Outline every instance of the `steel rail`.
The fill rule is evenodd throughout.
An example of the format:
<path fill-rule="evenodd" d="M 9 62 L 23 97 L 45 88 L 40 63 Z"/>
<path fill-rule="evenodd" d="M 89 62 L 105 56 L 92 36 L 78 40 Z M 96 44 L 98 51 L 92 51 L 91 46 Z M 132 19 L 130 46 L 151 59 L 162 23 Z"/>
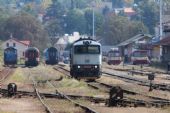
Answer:
<path fill-rule="evenodd" d="M 10 68 L 4 68 L 4 69 L 0 71 L 0 83 L 2 83 L 8 76 L 12 71 L 12 69 Z"/>
<path fill-rule="evenodd" d="M 36 82 L 32 76 L 30 76 L 33 83 L 34 90 L 38 98 L 44 107 L 47 113 L 53 113 L 50 109 L 45 103 L 42 98 L 37 88 L 37 86 Z M 31 75 L 31 72 L 28 73 Z"/>
<path fill-rule="evenodd" d="M 57 94 L 61 95 L 61 96 L 71 102 L 76 106 L 77 106 L 81 107 L 84 111 L 85 110 L 86 113 L 98 113 L 98 112 L 89 107 L 86 106 L 80 103 L 78 103 L 70 98 L 69 96 L 64 94 L 64 93 L 58 91 L 54 85 L 50 82 L 47 82 L 52 85 L 50 86 L 53 86 L 56 90 Z"/>
<path fill-rule="evenodd" d="M 145 103 L 146 106 L 148 102 L 149 103 L 152 105 L 157 106 L 163 106 L 170 105 L 170 100 L 164 99 L 157 97 L 148 96 L 144 95 L 134 92 L 123 89 L 126 93 L 129 93 L 135 95 L 133 94 L 138 94 L 144 96 L 154 99 L 156 100 L 154 101 L 150 101 L 150 102 L 142 100 L 133 99 L 129 99 L 129 98 L 124 101 L 128 103 L 129 102 L 130 104 L 130 102 L 134 103 L 138 102 L 140 104 Z M 62 67 L 57 67 L 64 70 L 64 71 L 68 71 L 67 72 L 67 74 L 63 72 L 61 70 L 59 71 L 67 75 L 68 76 L 70 76 L 68 73 L 70 71 Z M 114 87 L 113 86 L 106 84 L 102 83 L 102 85 L 112 88 L 110 87 Z M 118 76 L 121 78 L 121 77 L 124 78 L 122 76 Z M 96 86 L 91 86 L 94 87 Z"/>

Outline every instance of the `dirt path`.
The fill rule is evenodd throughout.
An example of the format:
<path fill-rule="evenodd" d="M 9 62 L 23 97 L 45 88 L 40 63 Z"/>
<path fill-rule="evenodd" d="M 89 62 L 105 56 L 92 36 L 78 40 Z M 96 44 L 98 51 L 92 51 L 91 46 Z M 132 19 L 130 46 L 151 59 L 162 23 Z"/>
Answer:
<path fill-rule="evenodd" d="M 31 98 L 22 98 L 18 99 L 17 97 L 17 99 L 13 98 L 15 99 L 11 98 L 8 99 L 4 98 L 6 99 L 0 99 L 0 113 L 46 113 L 42 105 L 39 101 L 39 100 Z"/>

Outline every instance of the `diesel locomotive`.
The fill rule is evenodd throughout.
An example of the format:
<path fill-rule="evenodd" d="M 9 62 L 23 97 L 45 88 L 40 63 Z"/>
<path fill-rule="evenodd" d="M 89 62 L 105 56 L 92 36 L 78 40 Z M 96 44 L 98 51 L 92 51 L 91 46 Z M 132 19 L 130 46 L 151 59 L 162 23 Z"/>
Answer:
<path fill-rule="evenodd" d="M 89 38 L 85 38 L 85 39 L 80 38 L 80 39 L 74 42 L 71 47 L 70 54 L 70 75 L 78 79 L 83 79 L 94 80 L 98 78 L 100 78 L 101 73 L 102 59 L 102 55 L 101 44 L 94 40 Z"/>

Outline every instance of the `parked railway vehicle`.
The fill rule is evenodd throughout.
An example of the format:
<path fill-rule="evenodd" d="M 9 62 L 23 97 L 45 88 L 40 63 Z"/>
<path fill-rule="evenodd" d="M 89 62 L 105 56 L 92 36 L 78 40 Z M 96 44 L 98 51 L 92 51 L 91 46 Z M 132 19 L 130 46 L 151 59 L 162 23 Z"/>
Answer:
<path fill-rule="evenodd" d="M 122 60 L 120 52 L 118 48 L 110 48 L 112 49 L 108 52 L 107 57 L 107 62 L 109 65 L 114 64 L 112 65 L 117 65 L 121 63 Z"/>
<path fill-rule="evenodd" d="M 58 64 L 58 59 L 59 61 L 58 54 L 58 50 L 54 47 L 48 47 L 50 48 L 46 48 L 44 51 L 44 55 L 45 63 L 48 64 L 55 65 L 53 64 Z"/>
<path fill-rule="evenodd" d="M 102 61 L 102 57 L 101 44 L 96 41 L 89 38 L 88 39 L 84 39 L 80 38 L 79 40 L 75 41 L 72 45 L 70 53 L 70 75 L 78 79 L 81 79 L 94 80 L 98 78 L 100 78 L 101 72 Z"/>
<path fill-rule="evenodd" d="M 13 47 L 9 47 L 5 49 L 4 52 L 4 65 L 13 65 L 17 64 L 17 49 L 16 49 Z"/>
<path fill-rule="evenodd" d="M 70 51 L 64 51 L 62 55 L 62 59 L 63 63 L 68 64 L 69 64 L 70 60 L 69 55 L 70 57 Z"/>
<path fill-rule="evenodd" d="M 150 62 L 148 57 L 148 53 L 147 50 L 136 50 L 132 52 L 131 57 L 131 63 L 135 65 L 142 64 L 149 64 Z"/>
<path fill-rule="evenodd" d="M 30 48 L 26 49 L 25 54 L 25 66 L 37 66 L 39 63 L 39 50 L 35 47 L 28 47 Z"/>

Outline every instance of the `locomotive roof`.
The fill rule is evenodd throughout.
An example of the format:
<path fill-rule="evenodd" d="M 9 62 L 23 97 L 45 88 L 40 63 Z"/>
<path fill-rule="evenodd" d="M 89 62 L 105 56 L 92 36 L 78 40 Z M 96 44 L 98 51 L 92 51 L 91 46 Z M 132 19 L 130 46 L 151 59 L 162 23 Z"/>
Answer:
<path fill-rule="evenodd" d="M 28 47 L 26 50 L 26 51 L 31 50 L 35 50 L 39 52 L 39 49 L 35 47 Z"/>
<path fill-rule="evenodd" d="M 15 48 L 10 46 L 10 47 L 5 48 L 4 50 L 11 49 L 13 49 L 18 50 Z"/>
<path fill-rule="evenodd" d="M 80 39 L 76 41 L 71 45 L 84 45 L 84 42 L 88 41 L 89 42 L 91 43 L 88 45 L 102 45 L 100 43 L 95 40 L 88 38 L 82 38 L 84 39 L 80 38 Z"/>
<path fill-rule="evenodd" d="M 54 47 L 51 47 L 44 49 L 43 53 L 44 52 L 45 52 L 50 49 L 55 49 L 56 50 L 58 49 Z"/>
<path fill-rule="evenodd" d="M 48 48 L 46 49 L 54 49 L 58 50 L 54 47 L 50 47 Z"/>
<path fill-rule="evenodd" d="M 136 49 L 138 50 L 134 50 L 131 52 L 147 52 L 149 50 L 142 50 Z"/>

